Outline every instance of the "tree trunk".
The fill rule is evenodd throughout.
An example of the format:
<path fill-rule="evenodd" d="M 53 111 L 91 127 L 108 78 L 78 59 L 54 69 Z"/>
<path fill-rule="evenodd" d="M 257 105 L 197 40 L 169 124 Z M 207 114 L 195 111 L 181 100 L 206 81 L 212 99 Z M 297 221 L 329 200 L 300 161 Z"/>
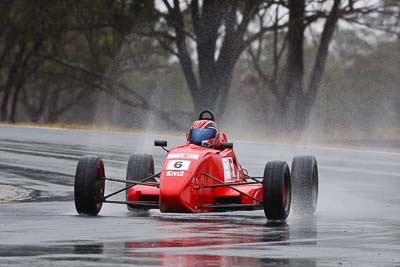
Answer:
<path fill-rule="evenodd" d="M 288 46 L 287 69 L 284 92 L 288 98 L 283 109 L 286 119 L 286 129 L 292 131 L 300 131 L 304 130 L 311 112 L 311 110 L 316 98 L 318 89 L 320 86 L 329 50 L 329 46 L 339 17 L 338 13 L 341 0 L 335 0 L 328 17 L 325 22 L 309 83 L 307 90 L 304 90 L 304 72 L 303 68 L 304 64 L 303 60 L 304 56 L 303 52 L 304 28 L 305 23 L 304 18 L 305 5 L 305 0 L 291 0 L 289 3 L 289 15 Z"/>
<path fill-rule="evenodd" d="M 7 88 L 6 86 L 4 93 L 1 106 L 1 119 L 2 121 L 6 121 L 7 120 L 8 112 L 8 101 L 10 94 L 10 88 Z"/>
<path fill-rule="evenodd" d="M 63 112 L 59 112 L 58 109 L 60 95 L 58 91 L 60 89 L 56 89 L 51 92 L 49 99 L 45 123 L 55 123 L 58 119 L 59 115 Z"/>
<path fill-rule="evenodd" d="M 13 94 L 12 90 L 20 89 L 20 84 L 23 84 L 24 79 L 23 74 L 27 65 L 27 61 L 24 57 L 26 50 L 26 43 L 23 39 L 19 41 L 17 51 L 9 68 L 7 80 L 5 87 L 5 92 L 3 96 L 2 104 L 1 109 L 1 120 L 7 120 L 9 115 L 9 103 L 11 94 Z M 18 92 L 14 92 L 14 95 L 20 93 Z"/>
<path fill-rule="evenodd" d="M 305 0 L 289 0 L 289 15 L 288 40 L 287 68 L 284 85 L 284 94 L 287 98 L 282 107 L 284 119 L 284 126 L 287 130 L 291 131 L 296 130 L 300 114 L 298 110 L 301 106 L 303 101 L 303 85 L 304 67 L 303 54 L 304 28 L 305 30 L 304 22 Z"/>
<path fill-rule="evenodd" d="M 177 55 L 192 98 L 195 113 L 205 109 L 212 109 L 217 116 L 221 116 L 225 108 L 230 89 L 233 70 L 236 63 L 241 53 L 246 46 L 251 45 L 244 38 L 248 26 L 258 9 L 260 1 L 243 1 L 244 5 L 240 5 L 239 1 L 219 0 L 220 1 L 210 0 L 202 1 L 194 0 L 190 1 L 189 10 L 191 15 L 193 32 L 195 37 L 198 66 L 196 75 L 193 66 L 194 65 L 186 42 L 187 32 L 190 31 L 185 28 L 185 23 L 184 14 L 186 10 L 181 10 L 180 1 L 174 0 L 172 5 L 166 0 L 162 0 L 168 10 L 175 33 L 175 42 L 177 49 Z M 218 57 L 217 52 L 218 39 L 220 35 L 220 30 L 224 26 L 225 31 Z M 242 12 L 241 22 L 236 24 L 240 17 L 238 12 Z"/>
<path fill-rule="evenodd" d="M 220 117 L 222 117 L 224 112 L 226 108 L 226 104 L 227 104 L 232 81 L 232 74 L 234 69 L 234 65 L 231 65 L 227 64 L 224 72 L 219 72 L 222 74 L 216 79 L 219 79 L 218 88 L 219 88 L 215 106 L 215 110 L 216 114 Z"/>
<path fill-rule="evenodd" d="M 333 36 L 334 31 L 336 27 L 339 16 L 338 12 L 341 0 L 335 0 L 329 15 L 324 25 L 324 26 L 315 60 L 314 66 L 312 71 L 308 88 L 305 98 L 306 105 L 308 109 L 305 114 L 308 117 L 311 108 L 316 98 L 318 89 L 320 86 L 324 71 L 329 50 L 329 46 Z"/>
<path fill-rule="evenodd" d="M 8 117 L 9 113 L 9 98 L 10 98 L 15 80 L 14 80 L 17 74 L 17 64 L 14 62 L 10 65 L 6 83 L 4 87 L 4 92 L 2 101 L 1 106 L 1 119 L 2 121 L 6 121 Z"/>
<path fill-rule="evenodd" d="M 15 89 L 12 97 L 11 108 L 11 112 L 9 117 L 8 120 L 9 121 L 13 123 L 17 122 L 16 121 L 15 116 L 16 118 L 16 112 L 19 96 L 24 82 L 20 82 Z"/>
<path fill-rule="evenodd" d="M 6 121 L 8 117 L 9 107 L 9 99 L 11 95 L 14 81 L 14 79 L 16 75 L 16 68 L 15 64 L 12 64 L 10 67 L 9 72 L 6 83 L 4 87 L 4 92 L 1 107 L 1 119 L 2 121 Z"/>
<path fill-rule="evenodd" d="M 228 95 L 231 84 L 231 79 L 232 75 L 233 67 L 228 67 L 220 71 L 215 71 L 200 81 L 200 85 L 199 89 L 202 93 L 200 97 L 193 99 L 195 106 L 195 113 L 205 109 L 212 109 L 217 117 L 223 116 L 222 115 L 226 105 Z"/>

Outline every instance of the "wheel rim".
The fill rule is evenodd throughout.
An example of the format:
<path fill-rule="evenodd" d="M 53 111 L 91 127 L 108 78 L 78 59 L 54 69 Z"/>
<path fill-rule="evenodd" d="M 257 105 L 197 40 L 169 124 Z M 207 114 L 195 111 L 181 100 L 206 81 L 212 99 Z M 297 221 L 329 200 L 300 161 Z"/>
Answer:
<path fill-rule="evenodd" d="M 285 209 L 285 212 L 288 213 L 290 206 L 291 193 L 290 186 L 290 178 L 288 174 L 286 172 L 284 177 L 283 184 L 283 191 L 282 189 L 283 197 L 283 201 Z"/>
<path fill-rule="evenodd" d="M 316 168 L 316 166 L 315 165 L 313 169 L 312 182 L 312 198 L 313 210 L 315 210 L 317 205 L 318 195 L 318 182 L 317 178 L 318 176 L 318 172 Z"/>
<path fill-rule="evenodd" d="M 105 184 L 105 180 L 103 179 L 105 176 L 104 165 L 100 159 L 97 164 L 97 180 L 96 185 L 97 189 L 96 192 L 99 193 L 95 196 L 96 204 L 96 208 L 99 209 L 101 208 L 104 194 Z"/>
<path fill-rule="evenodd" d="M 286 207 L 287 200 L 286 191 L 287 191 L 286 188 L 286 177 L 283 182 L 283 188 L 282 193 L 283 197 L 282 195 L 284 206 Z"/>

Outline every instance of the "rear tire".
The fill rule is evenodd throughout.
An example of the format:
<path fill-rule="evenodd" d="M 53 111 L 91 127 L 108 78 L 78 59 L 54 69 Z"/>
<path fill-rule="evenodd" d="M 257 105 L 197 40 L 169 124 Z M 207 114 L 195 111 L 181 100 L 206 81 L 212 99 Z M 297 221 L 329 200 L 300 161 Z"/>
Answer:
<path fill-rule="evenodd" d="M 105 180 L 100 178 L 105 177 L 104 165 L 102 161 L 99 157 L 89 156 L 85 156 L 80 159 L 77 166 L 76 170 L 74 186 L 74 200 L 76 209 L 79 214 L 89 215 L 92 216 L 96 216 L 99 212 L 102 207 L 105 189 Z"/>
<path fill-rule="evenodd" d="M 291 169 L 292 178 L 293 200 L 293 209 L 294 213 L 298 215 L 307 217 L 312 216 L 315 212 L 317 207 L 318 199 L 318 170 L 317 161 L 315 157 L 311 156 L 298 156 L 293 159 Z"/>
<path fill-rule="evenodd" d="M 268 162 L 265 167 L 263 181 L 263 199 L 264 213 L 268 220 L 279 221 L 284 221 L 288 216 L 290 212 L 291 198 L 291 186 L 290 171 L 288 166 L 286 162 L 278 161 L 274 161 L 272 162 Z"/>
<path fill-rule="evenodd" d="M 149 176 L 154 175 L 154 161 L 152 155 L 146 154 L 135 154 L 131 155 L 128 162 L 126 178 L 127 180 L 136 181 L 140 181 Z M 149 209 L 138 208 L 128 204 L 127 205 L 128 210 L 133 211 L 140 211 L 147 210 Z M 146 181 L 147 182 L 157 182 L 155 178 L 153 178 Z M 126 194 L 126 201 L 128 201 L 128 194 Z M 129 186 L 128 182 L 125 186 Z M 128 193 L 128 189 L 126 192 Z"/>

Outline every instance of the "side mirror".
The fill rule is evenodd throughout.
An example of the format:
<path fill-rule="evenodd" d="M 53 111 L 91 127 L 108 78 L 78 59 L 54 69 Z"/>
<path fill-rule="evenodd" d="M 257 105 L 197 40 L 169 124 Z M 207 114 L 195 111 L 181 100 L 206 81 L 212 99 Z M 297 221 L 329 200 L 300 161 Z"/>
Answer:
<path fill-rule="evenodd" d="M 232 149 L 233 147 L 233 143 L 229 142 L 221 142 L 220 146 L 221 150 L 228 149 Z"/>
<path fill-rule="evenodd" d="M 162 147 L 166 147 L 167 145 L 167 141 L 163 140 L 155 140 L 154 142 L 154 146 Z"/>

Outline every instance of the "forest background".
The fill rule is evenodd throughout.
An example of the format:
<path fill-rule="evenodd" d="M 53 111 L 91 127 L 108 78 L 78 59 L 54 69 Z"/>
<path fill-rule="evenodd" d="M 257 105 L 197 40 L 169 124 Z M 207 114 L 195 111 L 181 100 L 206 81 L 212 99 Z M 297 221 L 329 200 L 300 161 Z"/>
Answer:
<path fill-rule="evenodd" d="M 318 138 L 398 139 L 400 133 L 400 0 L 257 0 L 251 1 L 229 0 L 89 0 L 85 1 L 73 0 L 52 1 L 46 0 L 1 0 L 0 5 L 0 119 L 8 124 L 20 122 L 77 124 L 138 129 L 184 131 L 201 109 L 211 109 L 216 113 L 218 125 L 232 136 L 246 137 L 279 136 L 311 139 Z"/>

